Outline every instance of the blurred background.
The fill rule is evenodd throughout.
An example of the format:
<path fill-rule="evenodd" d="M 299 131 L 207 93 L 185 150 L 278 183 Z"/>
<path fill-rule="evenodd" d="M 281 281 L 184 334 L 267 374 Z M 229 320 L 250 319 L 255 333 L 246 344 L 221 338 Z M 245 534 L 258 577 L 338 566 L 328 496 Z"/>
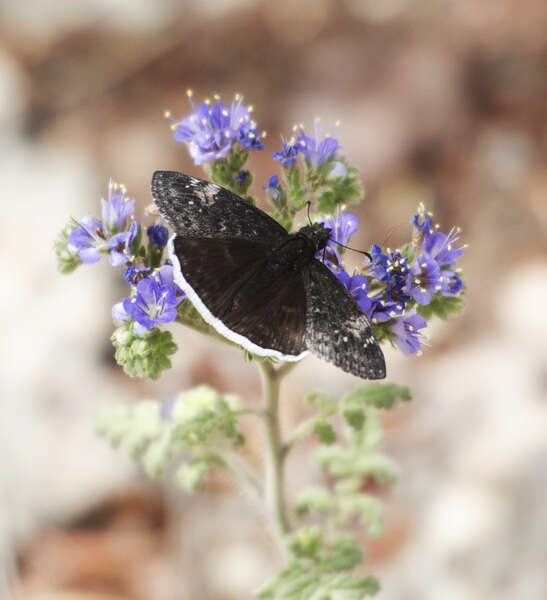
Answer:
<path fill-rule="evenodd" d="M 352 245 L 366 248 L 372 241 L 393 247 L 409 238 L 409 217 L 422 200 L 445 231 L 458 224 L 469 247 L 462 261 L 469 289 L 465 315 L 430 325 L 431 347 L 418 359 L 387 350 L 389 380 L 411 386 L 415 401 L 386 415 L 386 450 L 400 463 L 401 480 L 386 497 L 388 526 L 382 538 L 363 542 L 367 570 L 381 576 L 380 600 L 542 599 L 547 597 L 547 39 L 545 0 L 435 0 L 297 0 L 121 1 L 0 0 L 0 173 L 2 180 L 0 334 L 0 597 L 33 599 L 240 600 L 277 568 L 279 559 L 261 518 L 225 480 L 212 481 L 205 494 L 189 497 L 165 482 L 150 483 L 128 458 L 108 447 L 93 431 L 93 412 L 104 403 L 153 398 L 166 400 L 182 387 L 204 383 L 241 394 L 251 404 L 259 402 L 260 384 L 253 364 L 244 364 L 238 351 L 178 327 L 171 328 L 180 347 L 173 366 L 157 383 L 127 378 L 113 360 L 110 307 L 126 295 L 126 284 L 105 260 L 65 278 L 57 273 L 52 243 L 69 216 L 97 213 L 110 176 L 124 183 L 141 208 L 150 203 L 149 178 L 155 169 L 174 169 L 200 176 L 183 146 L 174 142 L 162 112 L 168 107 L 178 117 L 189 112 L 185 90 L 192 86 L 197 100 L 218 91 L 226 102 L 238 91 L 254 106 L 259 127 L 268 131 L 266 151 L 252 154 L 256 195 L 274 171 L 271 155 L 295 122 L 342 122 L 336 134 L 349 161 L 359 168 L 368 194 L 357 209 L 362 226 Z M 301 397 L 312 385 L 342 395 L 360 382 L 310 356 L 286 380 L 282 411 L 286 428 L 307 414 Z M 287 486 L 291 497 L 312 469 L 306 447 L 288 463 Z M 261 431 L 247 430 L 253 461 L 260 462 Z"/>

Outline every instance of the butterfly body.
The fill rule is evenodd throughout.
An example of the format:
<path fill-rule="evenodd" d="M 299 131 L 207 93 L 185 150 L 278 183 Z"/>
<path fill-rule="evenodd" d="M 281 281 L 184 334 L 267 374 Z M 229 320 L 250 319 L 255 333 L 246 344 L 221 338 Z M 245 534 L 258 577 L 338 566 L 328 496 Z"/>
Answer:
<path fill-rule="evenodd" d="M 291 235 L 268 215 L 220 186 L 176 172 L 157 171 L 153 176 L 152 193 L 161 213 L 176 231 L 168 244 L 177 284 L 184 290 L 204 319 L 223 335 L 259 356 L 268 356 L 290 361 L 300 360 L 309 350 L 323 358 L 360 377 L 374 379 L 385 377 L 385 362 L 368 321 L 346 289 L 329 269 L 315 258 L 316 253 L 326 247 L 331 231 L 320 223 L 306 226 Z"/>

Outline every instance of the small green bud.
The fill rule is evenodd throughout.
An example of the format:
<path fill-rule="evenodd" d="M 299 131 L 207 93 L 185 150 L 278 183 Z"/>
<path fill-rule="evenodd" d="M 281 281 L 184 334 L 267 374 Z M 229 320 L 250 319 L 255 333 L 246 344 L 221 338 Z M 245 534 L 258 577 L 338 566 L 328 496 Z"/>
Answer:
<path fill-rule="evenodd" d="M 78 266 L 82 264 L 76 251 L 71 248 L 68 243 L 68 239 L 71 232 L 76 226 L 72 223 L 68 223 L 60 233 L 55 243 L 55 250 L 58 264 L 58 268 L 61 273 L 66 274 L 70 273 L 75 270 Z"/>

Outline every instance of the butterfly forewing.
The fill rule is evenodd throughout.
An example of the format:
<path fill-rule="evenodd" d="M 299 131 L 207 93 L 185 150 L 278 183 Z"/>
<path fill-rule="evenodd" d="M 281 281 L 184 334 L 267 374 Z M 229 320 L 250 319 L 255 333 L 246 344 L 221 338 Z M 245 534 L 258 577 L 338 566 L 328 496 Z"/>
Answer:
<path fill-rule="evenodd" d="M 180 266 L 183 289 L 190 287 L 213 318 L 208 321 L 219 330 L 225 328 L 237 336 L 232 336 L 226 331 L 220 332 L 256 354 L 276 356 L 290 360 L 306 351 L 305 335 L 306 309 L 305 292 L 300 272 L 282 270 L 272 272 L 270 264 L 271 247 L 258 242 L 240 239 L 188 238 L 176 236 L 172 244 L 175 257 Z M 202 315 L 207 319 L 208 315 L 201 310 Z M 252 343 L 246 345 L 245 339 Z"/>
<path fill-rule="evenodd" d="M 175 232 L 184 236 L 229 239 L 246 239 L 274 244 L 286 238 L 289 234 L 277 221 L 245 200 L 216 184 L 195 178 L 181 173 L 168 171 L 155 171 L 152 181 L 152 193 L 160 212 L 174 228 Z"/>
<path fill-rule="evenodd" d="M 380 379 L 385 377 L 385 363 L 383 354 L 374 336 L 369 320 L 362 312 L 344 286 L 328 268 L 315 259 L 304 271 L 304 278 L 307 294 L 307 311 L 306 340 L 311 351 L 320 357 L 353 374 L 366 379 Z"/>

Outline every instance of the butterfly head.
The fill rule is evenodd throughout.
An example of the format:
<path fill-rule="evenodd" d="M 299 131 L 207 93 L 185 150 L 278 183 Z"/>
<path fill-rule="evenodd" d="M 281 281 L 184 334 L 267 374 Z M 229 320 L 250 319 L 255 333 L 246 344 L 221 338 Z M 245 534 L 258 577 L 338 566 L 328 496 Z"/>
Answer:
<path fill-rule="evenodd" d="M 331 235 L 331 229 L 325 227 L 323 223 L 314 223 L 300 229 L 299 233 L 306 237 L 312 247 L 313 247 L 315 252 L 323 249 L 327 244 Z"/>

